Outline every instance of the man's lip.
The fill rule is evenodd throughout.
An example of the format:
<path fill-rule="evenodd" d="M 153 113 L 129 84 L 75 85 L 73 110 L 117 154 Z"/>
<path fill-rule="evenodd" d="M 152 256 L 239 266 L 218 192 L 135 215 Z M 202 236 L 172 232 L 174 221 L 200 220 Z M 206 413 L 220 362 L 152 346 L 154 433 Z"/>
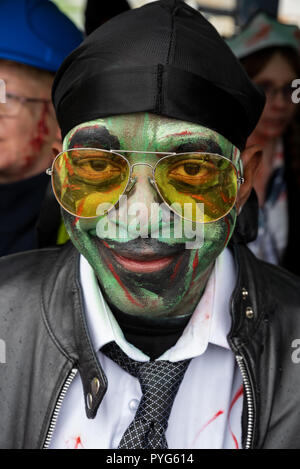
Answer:
<path fill-rule="evenodd" d="M 182 254 L 185 250 L 185 246 L 183 243 L 170 245 L 160 242 L 155 239 L 150 238 L 128 241 L 124 243 L 120 242 L 112 241 L 105 239 L 96 238 L 95 241 L 100 246 L 111 253 L 116 253 L 120 256 L 126 258 L 139 261 L 155 260 L 167 257 L 173 257 Z"/>
<path fill-rule="evenodd" d="M 174 260 L 175 256 L 168 256 L 152 259 L 146 258 L 143 260 L 139 259 L 135 259 L 132 257 L 128 258 L 128 257 L 121 256 L 112 251 L 113 255 L 118 263 L 124 268 L 132 272 L 139 273 L 149 273 L 162 270 L 168 266 Z"/>
<path fill-rule="evenodd" d="M 133 273 L 148 273 L 157 272 L 169 267 L 170 264 L 179 260 L 185 252 L 185 248 L 184 244 L 171 245 L 163 244 L 155 239 L 140 239 L 124 243 L 112 242 L 109 240 L 99 239 L 98 237 L 97 242 L 101 247 L 100 251 L 105 257 L 107 261 L 113 260 L 116 265 L 123 269 Z"/>

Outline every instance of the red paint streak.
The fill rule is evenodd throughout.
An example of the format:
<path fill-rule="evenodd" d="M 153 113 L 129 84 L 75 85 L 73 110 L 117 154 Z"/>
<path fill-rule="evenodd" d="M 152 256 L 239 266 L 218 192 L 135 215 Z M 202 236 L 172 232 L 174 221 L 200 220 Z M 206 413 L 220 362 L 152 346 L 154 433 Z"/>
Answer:
<path fill-rule="evenodd" d="M 173 281 L 176 276 L 178 272 L 178 270 L 183 259 L 183 255 L 182 255 L 177 262 L 174 268 L 174 270 L 170 278 L 170 280 L 172 280 Z"/>
<path fill-rule="evenodd" d="M 37 124 L 37 135 L 29 142 L 35 152 L 36 152 L 40 151 L 45 141 L 45 136 L 49 134 L 49 130 L 46 123 L 46 120 L 48 112 L 48 107 L 47 103 L 44 103 L 42 113 L 40 119 Z"/>
<path fill-rule="evenodd" d="M 77 210 L 78 214 L 78 216 L 76 216 L 73 222 L 73 226 L 75 226 L 78 221 L 79 221 L 81 214 L 83 210 L 84 202 L 85 204 L 85 199 L 82 199 L 79 205 Z"/>
<path fill-rule="evenodd" d="M 215 210 L 215 204 L 211 202 L 204 196 L 193 194 L 188 194 L 192 199 L 200 200 L 201 202 L 209 207 L 213 210 Z M 178 191 L 179 194 L 187 195 L 186 194 L 188 193 L 184 192 L 180 192 Z"/>
<path fill-rule="evenodd" d="M 237 401 L 243 394 L 243 384 L 238 390 L 235 395 L 230 405 L 228 415 L 228 419 L 229 429 L 232 437 L 234 441 L 235 447 L 236 449 L 240 449 L 239 448 L 238 442 L 236 437 L 233 433 L 230 424 L 230 416 L 233 406 Z"/>
<path fill-rule="evenodd" d="M 216 414 L 203 425 L 197 433 L 193 441 L 192 446 L 194 445 L 200 434 L 204 429 L 218 417 L 224 413 L 224 411 L 223 410 L 219 410 Z"/>
<path fill-rule="evenodd" d="M 193 270 L 194 272 L 197 267 L 199 262 L 198 256 L 198 252 L 197 250 L 193 261 Z"/>
<path fill-rule="evenodd" d="M 262 25 L 262 26 L 258 32 L 246 42 L 246 45 L 251 46 L 258 42 L 260 40 L 264 38 L 268 35 L 272 28 L 270 25 Z"/>
<path fill-rule="evenodd" d="M 231 429 L 230 428 L 230 432 L 234 441 L 235 447 L 235 449 L 239 449 L 238 441 L 237 440 Z"/>
<path fill-rule="evenodd" d="M 226 197 L 226 195 L 221 191 L 220 190 L 220 195 L 222 199 L 225 203 L 228 203 L 230 200 L 231 202 L 235 199 L 232 197 Z"/>
<path fill-rule="evenodd" d="M 224 246 L 226 246 L 230 233 L 230 225 L 227 215 L 225 218 L 225 222 L 227 225 L 227 233 L 225 241 Z"/>
<path fill-rule="evenodd" d="M 196 198 L 195 199 L 203 201 L 204 204 L 206 201 L 206 197 L 199 195 L 192 194 L 190 195 L 192 198 Z M 181 194 L 185 194 L 186 193 L 180 192 Z"/>
<path fill-rule="evenodd" d="M 72 440 L 76 440 L 75 441 L 74 449 L 79 449 L 79 446 L 81 446 L 81 448 L 84 448 L 81 440 L 80 436 L 76 437 L 72 437 Z"/>
<path fill-rule="evenodd" d="M 191 286 L 193 285 L 193 282 L 195 278 L 196 274 L 196 270 L 198 266 L 199 263 L 198 252 L 197 250 L 193 261 L 193 266 L 192 264 L 193 270 Z"/>
<path fill-rule="evenodd" d="M 190 131 L 189 131 L 185 130 L 187 131 L 183 131 L 179 133 L 169 134 L 164 137 L 165 138 L 180 136 L 194 135 L 193 134 L 195 133 Z"/>
<path fill-rule="evenodd" d="M 121 188 L 121 185 L 117 186 L 114 186 L 113 188 L 106 191 L 103 191 L 102 189 L 101 193 L 103 194 L 107 194 L 111 192 L 115 191 Z"/>
<path fill-rule="evenodd" d="M 110 270 L 114 277 L 117 281 L 123 290 L 128 300 L 133 304 L 140 307 L 143 306 L 143 305 L 137 302 L 130 294 L 122 282 L 120 278 L 115 271 L 111 263 L 107 263 L 108 266 Z M 111 248 L 108 244 L 108 243 L 103 240 L 101 241 L 108 249 L 112 249 Z"/>
<path fill-rule="evenodd" d="M 123 290 L 128 300 L 133 304 L 137 306 L 142 307 L 143 305 L 137 302 L 130 294 L 122 282 L 120 278 L 115 271 L 111 263 L 107 263 L 109 269 Z"/>
<path fill-rule="evenodd" d="M 71 176 L 74 174 L 74 171 L 72 166 L 69 161 L 67 156 L 65 152 L 63 155 L 63 158 L 64 160 L 68 171 Z"/>
<path fill-rule="evenodd" d="M 79 186 L 74 185 L 76 184 L 69 184 L 65 182 L 64 182 L 62 186 L 62 189 L 64 189 L 68 188 L 72 190 L 81 190 L 81 187 Z"/>
<path fill-rule="evenodd" d="M 76 439 L 76 440 L 75 444 L 74 449 L 78 449 L 78 448 L 80 444 L 83 449 L 82 441 L 81 443 L 81 438 L 78 436 Z"/>
<path fill-rule="evenodd" d="M 243 394 L 243 385 L 241 385 L 241 386 L 236 393 L 230 405 L 229 410 L 229 416 L 233 406 L 236 402 Z"/>
<path fill-rule="evenodd" d="M 215 204 L 209 201 L 207 198 L 200 195 L 197 195 L 193 194 L 190 196 L 194 199 L 199 200 L 205 205 L 209 207 L 213 210 L 215 210 Z"/>
<path fill-rule="evenodd" d="M 109 249 L 111 249 L 107 242 L 106 243 L 103 239 L 102 242 L 104 245 L 105 246 Z"/>

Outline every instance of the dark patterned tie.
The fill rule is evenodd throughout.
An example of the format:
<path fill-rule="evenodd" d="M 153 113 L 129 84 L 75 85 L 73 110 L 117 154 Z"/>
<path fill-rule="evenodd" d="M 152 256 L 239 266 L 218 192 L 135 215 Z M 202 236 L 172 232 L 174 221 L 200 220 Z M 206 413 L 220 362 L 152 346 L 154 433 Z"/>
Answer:
<path fill-rule="evenodd" d="M 127 449 L 159 449 L 168 448 L 165 434 L 168 424 L 169 417 L 174 400 L 190 360 L 185 360 L 177 362 L 172 362 L 160 360 L 152 362 L 141 362 L 135 361 L 128 357 L 119 347 L 115 342 L 110 342 L 101 349 L 102 352 L 114 361 L 126 371 L 139 379 L 141 389 L 143 394 L 134 419 L 125 432 L 119 444 L 118 448 Z"/>

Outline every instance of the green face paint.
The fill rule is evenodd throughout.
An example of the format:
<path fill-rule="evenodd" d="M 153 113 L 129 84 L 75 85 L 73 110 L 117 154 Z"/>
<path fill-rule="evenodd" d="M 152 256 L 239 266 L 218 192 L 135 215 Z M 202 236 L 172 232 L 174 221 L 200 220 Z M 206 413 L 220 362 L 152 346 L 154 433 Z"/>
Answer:
<path fill-rule="evenodd" d="M 81 219 L 64 212 L 64 220 L 71 239 L 76 248 L 85 256 L 95 271 L 105 297 L 111 305 L 128 314 L 155 317 L 184 316 L 193 312 L 202 294 L 216 258 L 226 246 L 232 234 L 236 218 L 235 206 L 227 216 L 215 222 L 204 225 L 204 244 L 199 248 L 187 249 L 185 244 L 191 240 L 186 237 L 184 230 L 181 237 L 176 237 L 171 229 L 168 237 L 158 226 L 153 230 L 154 221 L 150 219 L 143 228 L 149 233 L 149 237 L 133 236 L 130 228 L 132 221 L 129 210 L 138 203 L 150 209 L 153 203 L 161 204 L 162 200 L 149 180 L 152 174 L 151 168 L 145 165 L 134 166 L 135 187 L 128 193 L 127 202 L 128 215 L 126 221 L 118 222 L 118 235 L 101 235 L 102 231 L 97 229 L 99 222 L 109 222 L 107 215 L 100 219 L 87 220 Z M 81 147 L 162 152 L 191 152 L 200 151 L 221 154 L 237 165 L 239 161 L 239 152 L 232 144 L 216 132 L 195 124 L 146 113 L 139 113 L 105 118 L 82 124 L 71 130 L 64 140 L 64 150 Z M 161 155 L 138 154 L 130 153 L 126 155 L 131 164 L 146 162 L 153 166 Z M 152 234 L 156 230 L 155 238 Z"/>

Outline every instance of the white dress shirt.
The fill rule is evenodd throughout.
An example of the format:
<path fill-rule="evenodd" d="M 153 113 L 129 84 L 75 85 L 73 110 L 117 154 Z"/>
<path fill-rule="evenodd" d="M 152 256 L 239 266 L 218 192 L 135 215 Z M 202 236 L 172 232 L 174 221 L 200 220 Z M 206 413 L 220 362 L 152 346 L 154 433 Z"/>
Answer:
<path fill-rule="evenodd" d="M 169 449 L 222 449 L 241 448 L 241 421 L 243 394 L 242 378 L 233 353 L 230 349 L 226 337 L 230 329 L 229 300 L 235 285 L 236 275 L 234 261 L 229 249 L 225 249 L 217 259 L 212 273 L 200 301 L 177 343 L 161 355 L 157 360 L 177 361 L 192 358 L 174 401 L 166 434 Z M 117 448 L 121 438 L 133 419 L 142 395 L 138 379 L 132 376 L 99 351 L 107 342 L 115 341 L 128 356 L 137 361 L 148 361 L 149 357 L 126 340 L 123 333 L 103 297 L 93 270 L 85 258 L 81 255 L 80 266 L 80 277 L 84 300 L 85 313 L 93 345 L 98 355 L 99 361 L 108 379 L 108 389 L 100 405 L 95 419 L 91 420 L 86 417 L 82 384 L 78 372 L 69 388 L 61 408 L 51 443 L 49 448 L 92 448 L 113 449 Z"/>

